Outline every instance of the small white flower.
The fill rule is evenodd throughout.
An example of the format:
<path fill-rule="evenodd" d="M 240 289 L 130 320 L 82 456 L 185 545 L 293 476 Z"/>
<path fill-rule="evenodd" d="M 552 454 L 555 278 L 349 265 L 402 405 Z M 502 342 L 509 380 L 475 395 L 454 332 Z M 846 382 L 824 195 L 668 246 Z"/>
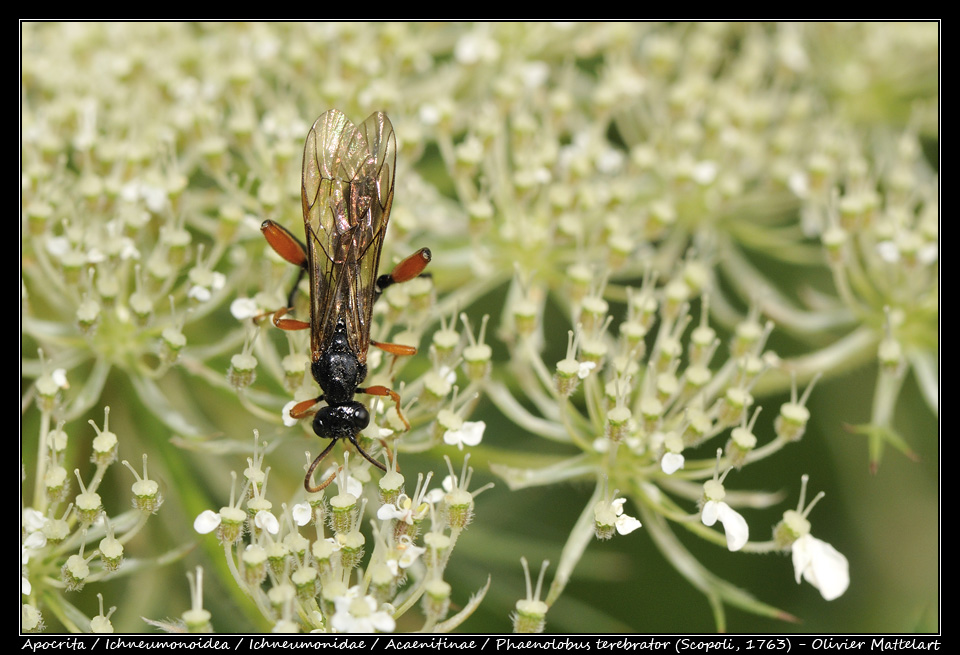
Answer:
<path fill-rule="evenodd" d="M 432 489 L 423 496 L 424 500 L 431 504 L 436 505 L 444 501 L 446 495 L 454 491 L 458 488 L 458 480 L 455 476 L 447 474 L 441 482 L 441 488 L 436 488 Z"/>
<path fill-rule="evenodd" d="M 534 89 L 542 86 L 548 81 L 550 73 L 550 68 L 545 62 L 539 61 L 532 61 L 524 64 L 520 67 L 520 76 L 523 81 L 524 85 L 527 89 Z"/>
<path fill-rule="evenodd" d="M 909 232 L 905 232 L 898 235 L 895 239 L 882 241 L 876 245 L 876 251 L 882 260 L 891 264 L 897 264 L 905 260 L 915 260 L 923 265 L 932 264 L 938 257 L 938 247 L 936 243 L 924 244 L 918 235 Z"/>
<path fill-rule="evenodd" d="M 141 257 L 140 253 L 132 239 L 128 238 L 123 238 L 121 241 L 120 258 L 123 260 L 139 260 Z"/>
<path fill-rule="evenodd" d="M 159 214 L 163 212 L 169 204 L 168 193 L 166 189 L 162 187 L 144 183 L 140 185 L 139 194 L 150 211 L 155 214 Z"/>
<path fill-rule="evenodd" d="M 661 459 L 661 468 L 664 473 L 669 475 L 684 467 L 685 459 L 682 454 L 678 453 L 666 452 Z"/>
<path fill-rule="evenodd" d="M 625 158 L 621 150 L 613 148 L 607 148 L 600 152 L 596 159 L 595 164 L 598 171 L 607 174 L 614 174 L 620 171 L 624 163 Z"/>
<path fill-rule="evenodd" d="M 396 505 L 392 504 L 386 504 L 380 507 L 377 513 L 377 517 L 381 520 L 395 520 L 402 521 L 411 526 L 416 521 L 424 517 L 430 506 L 426 503 L 422 503 L 414 509 L 413 500 L 404 494 L 400 494 Z"/>
<path fill-rule="evenodd" d="M 212 296 L 213 292 L 222 289 L 225 285 L 226 279 L 223 273 L 212 271 L 198 268 L 191 271 L 191 277 L 192 285 L 188 293 L 189 298 L 202 302 L 208 301 Z"/>
<path fill-rule="evenodd" d="M 37 531 L 30 533 L 24 541 L 22 547 L 27 550 L 39 550 L 46 546 L 47 542 L 46 536 L 41 531 Z M 26 563 L 25 559 L 24 563 Z"/>
<path fill-rule="evenodd" d="M 705 160 L 696 163 L 693 169 L 693 179 L 699 184 L 703 186 L 711 184 L 716 180 L 719 168 L 716 163 L 710 160 Z"/>
<path fill-rule="evenodd" d="M 188 292 L 188 298 L 201 302 L 206 302 L 213 296 L 208 288 L 201 286 L 192 286 Z"/>
<path fill-rule="evenodd" d="M 21 522 L 22 528 L 25 532 L 33 533 L 41 530 L 50 521 L 43 514 L 36 510 L 28 507 L 23 510 Z"/>
<path fill-rule="evenodd" d="M 243 320 L 252 318 L 262 313 L 258 304 L 253 298 L 237 298 L 230 304 L 230 313 L 238 320 Z"/>
<path fill-rule="evenodd" d="M 701 520 L 705 526 L 713 526 L 718 519 L 723 524 L 729 550 L 732 552 L 741 549 L 749 539 L 749 528 L 744 518 L 723 501 L 715 501 L 711 500 L 706 502 L 701 513 Z"/>
<path fill-rule="evenodd" d="M 308 503 L 297 503 L 292 510 L 292 516 L 296 524 L 301 527 L 309 523 L 313 517 L 313 511 L 311 507 Z"/>
<path fill-rule="evenodd" d="M 611 501 L 604 490 L 604 498 L 594 506 L 595 531 L 598 539 L 608 539 L 612 537 L 614 530 L 621 535 L 628 534 L 643 526 L 636 518 L 624 514 L 623 507 L 627 498 L 620 497 Z M 619 492 L 614 491 L 614 495 Z"/>
<path fill-rule="evenodd" d="M 457 377 L 456 370 L 448 366 L 441 366 L 437 372 L 439 377 L 444 380 L 451 385 L 457 382 Z"/>
<path fill-rule="evenodd" d="M 66 236 L 53 236 L 46 239 L 45 246 L 49 254 L 59 257 L 70 251 L 70 243 Z"/>
<path fill-rule="evenodd" d="M 417 546 L 411 542 L 405 548 L 398 562 L 401 569 L 406 569 L 415 563 L 420 556 L 426 552 L 426 548 Z"/>
<path fill-rule="evenodd" d="M 789 175 L 787 184 L 790 190 L 799 198 L 804 199 L 809 195 L 809 181 L 807 175 L 802 171 L 795 171 Z"/>
<path fill-rule="evenodd" d="M 441 485 L 445 493 L 450 493 L 458 487 L 458 481 L 456 477 L 452 475 L 448 475 L 443 478 Z"/>
<path fill-rule="evenodd" d="M 899 250 L 894 242 L 890 240 L 880 242 L 876 246 L 876 251 L 882 260 L 888 263 L 897 263 L 900 257 L 900 253 Z"/>
<path fill-rule="evenodd" d="M 40 549 L 46 546 L 48 540 L 41 529 L 50 520 L 35 510 L 28 508 L 22 512 L 22 526 L 28 533 L 21 546 L 21 593 L 29 596 L 33 588 L 26 574 L 26 567 L 30 558 L 30 551 Z"/>
<path fill-rule="evenodd" d="M 624 535 L 628 534 L 642 527 L 641 521 L 633 517 L 623 514 L 623 508 L 626 498 L 617 498 L 611 503 L 615 510 L 617 517 L 615 524 L 616 529 L 619 534 Z"/>
<path fill-rule="evenodd" d="M 377 518 L 381 520 L 405 520 L 410 514 L 409 512 L 405 512 L 391 503 L 387 503 L 380 507 L 377 512 Z"/>
<path fill-rule="evenodd" d="M 795 570 L 795 579 L 799 585 L 801 577 L 818 589 L 825 600 L 833 600 L 842 595 L 849 586 L 849 564 L 847 558 L 829 544 L 813 537 L 809 533 L 797 539 L 792 546 L 792 558 Z"/>
<path fill-rule="evenodd" d="M 416 546 L 408 535 L 403 535 L 396 549 L 401 552 L 399 558 L 386 560 L 386 565 L 395 578 L 400 575 L 401 571 L 408 568 L 416 562 L 422 554 L 426 552 L 426 548 Z"/>
<path fill-rule="evenodd" d="M 378 609 L 377 602 L 372 596 L 362 595 L 359 586 L 353 586 L 342 596 L 334 598 L 335 612 L 331 620 L 332 627 L 339 633 L 358 633 L 391 632 L 395 629 L 396 625 L 390 613 L 382 609 Z"/>
<path fill-rule="evenodd" d="M 243 226 L 252 233 L 259 233 L 263 221 L 262 217 L 255 214 L 248 213 L 244 215 L 242 222 Z"/>
<path fill-rule="evenodd" d="M 579 362 L 578 377 L 580 379 L 584 379 L 589 376 L 590 372 L 596 367 L 596 363 L 591 361 Z"/>
<path fill-rule="evenodd" d="M 433 126 L 438 124 L 441 118 L 441 114 L 438 108 L 434 104 L 426 103 L 420 107 L 419 116 L 421 123 L 427 126 Z"/>
<path fill-rule="evenodd" d="M 59 368 L 54 370 L 51 374 L 51 378 L 58 388 L 65 389 L 69 388 L 69 384 L 66 377 L 66 372 L 64 368 Z"/>
<path fill-rule="evenodd" d="M 279 523 L 276 517 L 270 512 L 265 510 L 261 510 L 256 513 L 254 520 L 255 525 L 259 528 L 266 531 L 271 534 L 276 535 L 279 531 Z"/>
<path fill-rule="evenodd" d="M 642 525 L 640 521 L 634 517 L 623 515 L 618 517 L 616 523 L 616 529 L 619 534 L 624 535 L 628 534 L 642 527 Z"/>
<path fill-rule="evenodd" d="M 298 404 L 296 400 L 294 400 L 287 403 L 282 410 L 282 418 L 283 424 L 287 427 L 291 427 L 297 425 L 299 419 L 292 417 L 291 412 L 294 406 Z"/>
<path fill-rule="evenodd" d="M 500 57 L 500 48 L 498 43 L 485 33 L 478 31 L 461 36 L 455 45 L 454 50 L 454 58 L 461 64 L 469 66 L 479 62 L 492 63 Z"/>
<path fill-rule="evenodd" d="M 462 451 L 465 445 L 470 446 L 476 446 L 481 442 L 486 425 L 484 421 L 472 422 L 468 421 L 463 423 L 459 429 L 453 430 L 447 430 L 444 434 L 444 442 L 450 445 L 455 445 Z"/>
<path fill-rule="evenodd" d="M 424 495 L 425 501 L 433 505 L 436 505 L 443 501 L 445 493 L 444 489 L 438 488 L 433 488 Z"/>
<path fill-rule="evenodd" d="M 194 520 L 194 530 L 200 534 L 207 534 L 217 529 L 221 522 L 221 518 L 219 514 L 211 510 L 205 510 Z"/>
<path fill-rule="evenodd" d="M 363 483 L 352 476 L 348 476 L 346 483 L 346 493 L 352 494 L 356 498 L 360 498 L 363 494 Z"/>
<path fill-rule="evenodd" d="M 605 436 L 600 436 L 595 438 L 591 444 L 593 451 L 597 453 L 606 453 L 610 451 L 611 440 Z"/>

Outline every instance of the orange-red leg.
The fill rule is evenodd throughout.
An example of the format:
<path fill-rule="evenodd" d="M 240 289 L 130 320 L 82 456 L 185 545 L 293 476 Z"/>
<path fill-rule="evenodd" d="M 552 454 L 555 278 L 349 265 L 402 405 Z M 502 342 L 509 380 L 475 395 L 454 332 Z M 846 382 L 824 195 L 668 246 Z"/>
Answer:
<path fill-rule="evenodd" d="M 291 417 L 298 420 L 305 417 L 316 413 L 315 406 L 324 398 L 323 394 L 315 399 L 309 399 L 298 403 L 292 407 L 289 413 Z"/>
<path fill-rule="evenodd" d="M 293 319 L 284 319 L 283 316 L 293 309 L 288 307 L 276 311 L 273 315 L 272 321 L 276 327 L 284 330 L 291 331 L 310 329 L 311 325 L 309 322 Z"/>
<path fill-rule="evenodd" d="M 377 385 L 365 388 L 357 388 L 355 392 L 379 396 L 389 396 L 395 402 L 398 415 L 404 424 L 406 429 L 409 430 L 411 426 L 403 415 L 400 405 L 401 398 L 398 393 L 382 385 Z"/>
<path fill-rule="evenodd" d="M 387 343 L 371 340 L 370 344 L 388 353 L 398 356 L 410 356 L 417 353 L 417 348 L 414 346 L 399 344 Z"/>
<path fill-rule="evenodd" d="M 390 274 L 381 275 L 377 280 L 376 286 L 378 296 L 387 287 L 393 284 L 406 282 L 419 276 L 430 262 L 432 258 L 431 251 L 427 248 L 422 248 L 398 263 Z"/>
<path fill-rule="evenodd" d="M 253 317 L 254 324 L 259 324 L 265 317 L 270 316 L 274 325 L 278 328 L 289 331 L 293 331 L 309 329 L 311 326 L 309 322 L 302 321 L 295 319 L 282 319 L 283 316 L 292 310 L 291 306 L 279 310 L 261 313 Z"/>
<path fill-rule="evenodd" d="M 287 308 L 292 308 L 297 289 L 308 268 L 308 257 L 305 246 L 290 231 L 269 219 L 262 223 L 261 230 L 270 246 L 284 259 L 300 268 L 298 276 L 288 296 Z M 306 329 L 297 327 L 298 328 L 282 328 L 285 329 Z"/>
<path fill-rule="evenodd" d="M 267 241 L 278 254 L 287 261 L 302 268 L 307 266 L 307 254 L 304 246 L 290 231 L 269 219 L 262 223 L 261 230 Z"/>

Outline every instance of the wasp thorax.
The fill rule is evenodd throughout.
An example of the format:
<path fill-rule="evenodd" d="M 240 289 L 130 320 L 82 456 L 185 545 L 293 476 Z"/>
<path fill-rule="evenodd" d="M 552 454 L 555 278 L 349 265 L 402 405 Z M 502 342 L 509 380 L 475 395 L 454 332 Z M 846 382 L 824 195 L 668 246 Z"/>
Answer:
<path fill-rule="evenodd" d="M 362 382 L 366 375 L 366 365 L 360 363 L 355 355 L 350 352 L 328 352 L 312 364 L 312 373 L 315 379 L 323 390 L 327 401 L 332 404 L 336 404 L 348 401 L 353 397 L 356 387 Z"/>

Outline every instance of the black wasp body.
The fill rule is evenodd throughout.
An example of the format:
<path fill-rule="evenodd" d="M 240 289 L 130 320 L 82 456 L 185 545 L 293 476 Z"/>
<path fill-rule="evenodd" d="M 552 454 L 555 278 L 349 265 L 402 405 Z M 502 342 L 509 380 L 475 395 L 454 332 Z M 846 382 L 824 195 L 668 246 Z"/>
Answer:
<path fill-rule="evenodd" d="M 328 404 L 317 410 L 313 420 L 313 428 L 317 436 L 334 439 L 345 438 L 350 439 L 368 426 L 370 417 L 365 405 L 353 399 L 367 372 L 366 364 L 360 363 L 356 354 L 350 350 L 346 335 L 346 326 L 339 320 L 331 342 L 321 357 L 313 362 L 311 369 L 313 377 L 324 391 L 323 398 Z"/>
<path fill-rule="evenodd" d="M 302 267 L 297 286 L 305 273 L 310 273 L 310 322 L 282 317 L 292 310 L 296 284 L 288 299 L 288 307 L 274 313 L 273 324 L 285 330 L 311 329 L 312 374 L 323 392 L 319 397 L 296 404 L 290 412 L 295 419 L 314 414 L 313 429 L 318 436 L 332 441 L 309 467 L 303 484 L 311 493 L 327 487 L 333 476 L 314 488 L 310 482 L 314 471 L 340 438 L 349 440 L 366 459 L 384 471 L 385 466 L 368 455 L 357 442 L 357 435 L 370 424 L 369 410 L 353 397 L 359 393 L 391 397 L 404 424 L 399 394 L 383 386 L 360 387 L 367 374 L 366 357 L 370 344 L 396 355 L 414 355 L 415 347 L 370 341 L 372 306 L 385 287 L 419 276 L 432 256 L 425 247 L 398 264 L 390 274 L 377 276 L 382 245 L 392 205 L 396 157 L 396 140 L 390 120 L 381 111 L 373 114 L 357 127 L 340 112 L 332 109 L 317 119 L 307 136 L 303 156 L 302 199 L 306 245 L 277 223 L 267 220 L 260 227 L 270 245 L 288 261 Z M 327 405 L 316 408 L 322 400 Z"/>

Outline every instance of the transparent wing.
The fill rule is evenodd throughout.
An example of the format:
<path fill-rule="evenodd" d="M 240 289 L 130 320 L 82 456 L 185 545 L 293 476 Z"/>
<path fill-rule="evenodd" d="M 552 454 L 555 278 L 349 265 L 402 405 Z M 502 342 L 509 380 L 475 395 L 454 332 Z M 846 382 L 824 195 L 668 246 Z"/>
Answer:
<path fill-rule="evenodd" d="M 314 360 L 322 354 L 330 342 L 338 321 L 344 322 L 351 349 L 363 363 L 369 344 L 369 332 L 380 253 L 392 203 L 396 153 L 396 142 L 392 124 L 383 112 L 374 113 L 357 127 L 338 110 L 330 110 L 317 119 L 307 136 L 304 152 L 302 179 L 302 200 L 311 282 L 311 344 Z"/>

